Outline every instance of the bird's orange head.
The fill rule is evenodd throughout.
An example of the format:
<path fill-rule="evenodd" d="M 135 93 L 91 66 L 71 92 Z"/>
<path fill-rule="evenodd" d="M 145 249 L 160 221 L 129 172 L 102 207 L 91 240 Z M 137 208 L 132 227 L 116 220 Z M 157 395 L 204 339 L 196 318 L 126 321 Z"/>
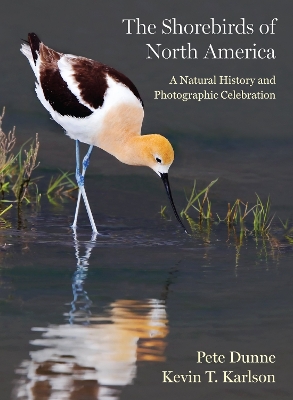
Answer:
<path fill-rule="evenodd" d="M 148 134 L 150 135 L 139 136 L 139 150 L 137 155 L 138 157 L 137 164 L 147 166 L 154 170 L 160 177 L 164 173 L 168 173 L 169 168 L 173 162 L 174 158 L 174 151 L 170 142 L 164 137 L 158 134 Z"/>

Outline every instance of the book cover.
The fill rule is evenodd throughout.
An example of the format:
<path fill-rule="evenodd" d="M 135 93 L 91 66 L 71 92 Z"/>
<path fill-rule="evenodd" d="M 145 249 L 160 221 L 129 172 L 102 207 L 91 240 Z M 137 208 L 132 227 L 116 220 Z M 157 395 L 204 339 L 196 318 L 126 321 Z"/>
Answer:
<path fill-rule="evenodd" d="M 41 1 L 11 2 L 4 0 L 1 6 L 1 50 L 0 79 L 1 101 L 0 173 L 1 194 L 0 237 L 1 398 L 45 400 L 78 399 L 146 399 L 152 397 L 164 400 L 184 398 L 217 399 L 286 399 L 292 396 L 292 219 L 292 51 L 291 47 L 292 5 L 289 1 L 159 1 Z M 129 135 L 140 135 L 140 123 L 146 146 L 126 146 Z M 76 175 L 76 139 L 80 140 L 80 158 L 88 157 Z M 160 134 L 158 148 L 145 138 L 149 134 Z M 80 193 L 81 202 L 76 225 L 73 221 Z M 102 141 L 92 139 L 96 131 L 106 138 Z M 107 116 L 87 125 L 100 112 Z M 140 161 L 148 150 L 153 161 Z M 37 38 L 55 52 L 41 48 Z M 93 220 L 87 217 L 90 206 Z"/>

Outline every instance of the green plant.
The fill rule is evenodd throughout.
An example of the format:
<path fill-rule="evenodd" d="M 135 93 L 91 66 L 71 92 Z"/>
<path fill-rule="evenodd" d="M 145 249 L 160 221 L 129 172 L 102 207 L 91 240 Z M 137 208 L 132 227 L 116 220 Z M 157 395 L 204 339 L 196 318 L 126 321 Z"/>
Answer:
<path fill-rule="evenodd" d="M 211 203 L 208 197 L 208 193 L 210 188 L 216 183 L 218 179 L 217 179 L 213 181 L 205 188 L 198 193 L 196 191 L 196 180 L 194 180 L 194 184 L 189 199 L 187 196 L 185 191 L 185 193 L 187 204 L 185 208 L 181 211 L 180 215 L 186 217 L 188 214 L 188 212 L 191 207 L 198 211 L 200 220 L 205 219 L 211 219 L 212 217 L 211 207 Z M 194 205 L 197 204 L 197 206 Z"/>
<path fill-rule="evenodd" d="M 226 217 L 222 220 L 220 218 L 218 214 L 217 215 L 219 219 L 219 221 L 225 221 L 226 222 L 228 226 L 240 224 L 240 226 L 241 230 L 245 230 L 245 228 L 244 223 L 246 218 L 249 214 L 252 210 L 253 211 L 256 206 L 257 205 L 255 205 L 249 209 L 248 208 L 248 202 L 245 203 L 239 199 L 237 199 L 233 205 L 232 208 L 229 202 L 228 205 L 228 209 Z"/>
<path fill-rule="evenodd" d="M 46 193 L 48 200 L 53 204 L 57 205 L 56 198 L 58 197 L 62 199 L 63 194 L 68 196 L 72 191 L 77 189 L 77 185 L 74 183 L 70 177 L 70 176 L 74 174 L 69 172 L 64 172 L 60 170 L 61 174 L 60 174 L 56 177 L 52 176 Z"/>
<path fill-rule="evenodd" d="M 271 218 L 270 213 L 270 209 L 271 205 L 270 196 L 268 196 L 266 203 L 263 203 L 257 193 L 256 192 L 257 199 L 257 203 L 254 208 L 253 213 L 254 217 L 253 226 L 253 230 L 256 235 L 259 234 L 267 234 L 274 218 L 274 214 Z"/>
<path fill-rule="evenodd" d="M 5 210 L 0 211 L 0 216 L 1 218 L 3 214 L 4 214 L 14 206 L 11 204 L 4 209 Z"/>
<path fill-rule="evenodd" d="M 4 200 L 4 195 L 5 193 L 9 194 L 11 188 L 19 205 L 25 199 L 27 203 L 30 202 L 28 194 L 28 188 L 33 183 L 31 177 L 33 171 L 38 165 L 37 161 L 36 161 L 39 148 L 38 136 L 36 133 L 36 139 L 31 144 L 28 150 L 23 147 L 30 141 L 25 142 L 15 157 L 12 152 L 16 142 L 15 131 L 15 127 L 5 135 L 5 133 L 2 128 L 2 123 L 5 113 L 5 108 L 4 106 L 0 119 L 0 188 L 2 196 L 2 201 L 7 201 L 12 202 L 12 200 Z"/>
<path fill-rule="evenodd" d="M 159 213 L 160 213 L 161 217 L 166 218 L 165 213 L 165 209 L 166 211 L 167 206 L 161 206 L 161 209 Z"/>
<path fill-rule="evenodd" d="M 3 107 L 2 115 L 0 117 L 0 189 L 2 194 L 2 198 L 4 198 L 4 192 L 8 192 L 9 182 L 6 182 L 6 177 L 11 175 L 11 169 L 14 162 L 15 158 L 11 152 L 15 145 L 16 140 L 15 133 L 15 127 L 10 131 L 6 135 L 2 129 L 2 123 L 5 113 L 5 107 Z"/>
<path fill-rule="evenodd" d="M 39 148 L 38 134 L 36 134 L 36 139 L 31 144 L 29 150 L 24 149 L 25 158 L 22 162 L 22 151 L 24 144 L 21 148 L 17 156 L 18 162 L 18 167 L 16 173 L 17 178 L 12 189 L 19 205 L 25 198 L 27 202 L 30 202 L 27 197 L 28 188 L 31 183 L 31 175 L 34 169 L 38 167 L 39 163 L 36 162 L 38 152 Z"/>

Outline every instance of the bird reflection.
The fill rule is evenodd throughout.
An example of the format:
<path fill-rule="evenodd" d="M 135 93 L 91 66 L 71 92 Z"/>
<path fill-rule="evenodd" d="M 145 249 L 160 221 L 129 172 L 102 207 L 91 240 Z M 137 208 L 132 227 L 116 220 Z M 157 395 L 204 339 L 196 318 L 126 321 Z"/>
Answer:
<path fill-rule="evenodd" d="M 83 322 L 86 324 L 90 324 L 90 318 L 91 314 L 90 307 L 92 303 L 83 287 L 87 276 L 90 255 L 95 244 L 97 234 L 93 234 L 90 242 L 85 243 L 86 250 L 84 256 L 80 256 L 80 244 L 77 238 L 76 230 L 73 234 L 74 240 L 75 254 L 77 262 L 76 270 L 73 276 L 72 283 L 73 300 L 71 303 L 72 308 L 69 314 L 69 321 L 71 325 L 75 322 Z"/>
<path fill-rule="evenodd" d="M 167 318 L 165 307 L 165 300 L 149 299 L 143 301 L 118 299 L 110 304 L 105 311 L 99 314 L 92 314 L 90 310 L 91 301 L 84 287 L 90 258 L 92 250 L 95 246 L 95 234 L 90 241 L 85 243 L 85 254 L 81 256 L 81 245 L 75 234 L 74 242 L 77 267 L 72 280 L 73 300 L 71 304 L 71 310 L 66 315 L 67 323 L 60 325 L 55 325 L 44 328 L 32 328 L 41 332 L 41 338 L 32 341 L 31 345 L 43 347 L 30 352 L 30 360 L 23 361 L 18 371 L 21 375 L 14 393 L 14 398 L 36 400 L 112 400 L 119 399 L 122 387 L 132 383 L 137 373 L 137 361 L 151 361 L 155 362 L 164 361 L 165 338 L 168 333 Z"/>

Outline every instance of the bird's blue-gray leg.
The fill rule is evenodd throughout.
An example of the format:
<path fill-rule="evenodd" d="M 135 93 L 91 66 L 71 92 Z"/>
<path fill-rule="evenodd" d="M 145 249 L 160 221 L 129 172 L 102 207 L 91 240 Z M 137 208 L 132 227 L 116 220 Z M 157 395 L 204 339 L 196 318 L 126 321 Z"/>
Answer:
<path fill-rule="evenodd" d="M 82 167 L 82 177 L 84 177 L 86 170 L 89 165 L 90 158 L 92 150 L 93 150 L 93 146 L 90 146 L 88 151 L 83 160 Z M 76 229 L 77 223 L 77 219 L 79 210 L 81 194 L 81 193 L 80 189 L 78 192 L 78 196 L 75 215 L 74 221 L 72 227 Z M 78 182 L 78 176 L 80 175 L 79 170 L 79 142 L 77 139 L 76 144 L 76 178 Z"/>
<path fill-rule="evenodd" d="M 88 151 L 85 156 L 83 160 L 82 167 L 82 173 L 80 173 L 80 167 L 79 146 L 79 142 L 80 141 L 76 140 L 76 178 L 79 189 L 77 204 L 75 214 L 74 221 L 72 225 L 72 229 L 76 229 L 77 225 L 77 220 L 79 209 L 81 194 L 83 197 L 84 201 L 90 222 L 94 233 L 98 233 L 92 214 L 88 200 L 86 194 L 84 186 L 84 176 L 87 168 L 89 164 L 90 157 L 93 147 L 94 146 L 90 146 Z"/>

